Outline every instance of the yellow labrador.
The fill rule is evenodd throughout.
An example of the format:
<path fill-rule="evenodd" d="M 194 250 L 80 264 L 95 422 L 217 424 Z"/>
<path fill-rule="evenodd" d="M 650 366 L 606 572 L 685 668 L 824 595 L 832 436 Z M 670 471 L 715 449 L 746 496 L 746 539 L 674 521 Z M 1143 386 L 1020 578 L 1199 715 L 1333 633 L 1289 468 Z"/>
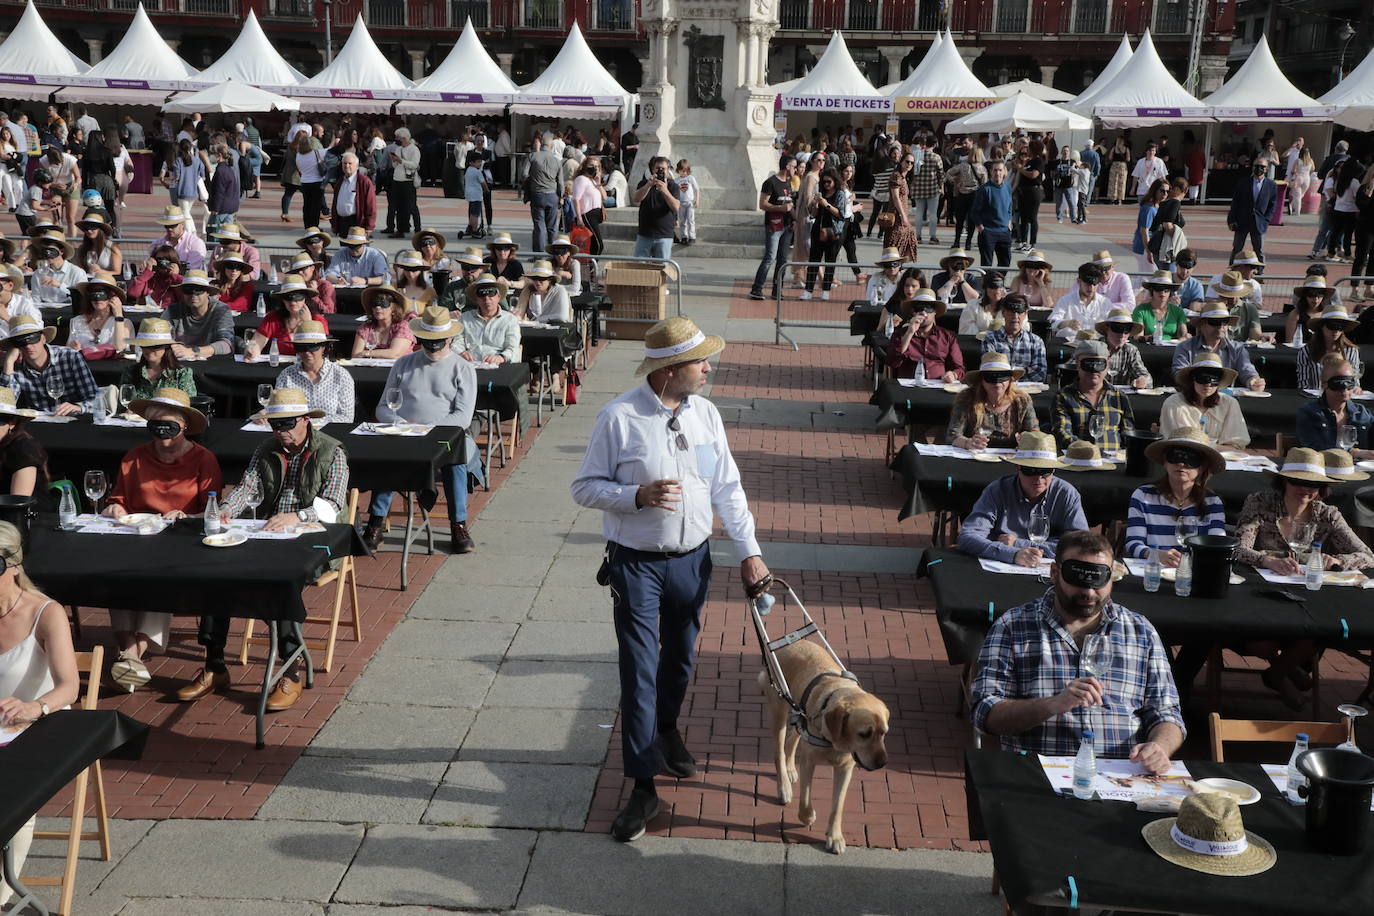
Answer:
<path fill-rule="evenodd" d="M 853 681 L 838 676 L 833 658 L 817 643 L 802 640 L 777 651 L 776 656 L 795 700 L 801 703 L 803 691 L 821 673 L 832 672 L 837 675 L 819 680 L 806 699 L 806 712 L 811 733 L 830 742 L 830 749 L 803 741 L 797 731 L 789 727 L 790 708 L 771 687 L 766 669 L 756 678 L 768 701 L 774 744 L 780 803 L 786 807 L 792 799 L 792 782 L 800 780 L 798 816 L 807 827 L 817 819 L 810 792 L 815 764 L 828 763 L 834 769 L 832 809 L 827 827 L 825 849 L 838 855 L 846 849 L 841 828 L 843 806 L 855 763 L 869 771 L 883 768 L 888 760 L 884 742 L 888 729 L 889 712 L 885 704 Z M 800 768 L 796 760 L 800 746 Z"/>

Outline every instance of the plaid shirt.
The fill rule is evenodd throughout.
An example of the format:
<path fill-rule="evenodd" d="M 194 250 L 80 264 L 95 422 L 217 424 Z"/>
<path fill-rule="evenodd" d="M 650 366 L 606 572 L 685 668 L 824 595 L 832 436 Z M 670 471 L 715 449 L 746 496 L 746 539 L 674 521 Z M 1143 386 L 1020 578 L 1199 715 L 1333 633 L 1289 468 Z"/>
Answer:
<path fill-rule="evenodd" d="M 19 407 L 51 412 L 61 402 L 76 404 L 87 410 L 98 392 L 97 385 L 85 360 L 79 352 L 70 348 L 47 345 L 48 361 L 42 371 L 35 370 L 21 358 L 13 374 L 0 375 L 0 382 L 14 389 Z M 56 399 L 49 395 L 47 390 L 50 380 L 57 380 L 60 391 Z"/>
<path fill-rule="evenodd" d="M 303 510 L 305 521 L 314 522 L 320 519 L 312 504 L 317 497 L 331 504 L 341 518 L 347 504 L 348 474 L 347 459 L 343 448 L 339 447 L 335 452 L 320 493 L 303 498 L 298 492 L 305 448 L 289 455 L 279 497 L 276 506 L 263 505 L 261 517 L 270 519 L 271 515 Z M 269 434 L 269 440 L 256 450 L 239 484 L 224 501 L 221 509 L 232 518 L 242 513 L 248 504 L 250 493 L 265 498 L 258 466 L 264 454 L 270 454 L 276 445 L 275 438 Z"/>
<path fill-rule="evenodd" d="M 1186 735 L 1179 699 L 1162 642 L 1152 625 L 1141 616 L 1110 600 L 1104 609 L 1098 634 L 1107 644 L 1108 671 L 1098 675 L 1104 686 L 1102 707 L 1079 707 L 1048 720 L 1019 735 L 1000 735 L 1002 748 L 1052 755 L 1075 755 L 1084 729 L 1094 729 L 1096 753 L 1109 758 L 1124 758 L 1161 723 L 1173 723 Z M 1054 607 L 1054 592 L 1051 588 L 1041 598 L 1007 611 L 993 623 L 979 653 L 978 674 L 972 686 L 973 725 L 985 732 L 991 708 L 1004 700 L 1045 698 L 1061 692 L 1070 680 L 1085 676 L 1081 651 L 1061 623 Z"/>
<path fill-rule="evenodd" d="M 1096 412 L 1103 417 L 1103 430 L 1101 441 L 1095 442 L 1101 449 L 1115 450 L 1124 448 L 1123 437 L 1125 431 L 1134 427 L 1133 411 L 1128 396 L 1109 386 L 1105 388 L 1098 404 L 1094 406 L 1078 391 L 1077 383 L 1073 382 L 1060 389 L 1053 402 L 1053 431 L 1061 448 L 1075 440 L 1093 441 L 1089 431 L 1089 421 Z"/>
<path fill-rule="evenodd" d="M 913 200 L 934 197 L 940 193 L 944 175 L 944 166 L 940 156 L 932 150 L 927 150 L 911 181 L 911 192 Z"/>
<path fill-rule="evenodd" d="M 1044 341 L 1027 327 L 1014 339 L 1009 338 L 1004 329 L 990 331 L 985 337 L 982 343 L 982 352 L 998 351 L 1007 354 L 1012 365 L 1025 370 L 1024 381 L 1043 382 L 1047 380 L 1048 372 Z"/>
<path fill-rule="evenodd" d="M 287 367 L 278 375 L 274 388 L 294 388 L 305 393 L 310 407 L 325 410 L 325 423 L 348 423 L 353 421 L 355 410 L 355 388 L 352 376 L 336 363 L 326 359 L 321 369 L 319 382 L 314 382 L 296 363 Z"/>
<path fill-rule="evenodd" d="M 1110 353 L 1108 360 L 1107 377 L 1108 383 L 1114 385 L 1131 385 L 1137 377 L 1143 376 L 1147 379 L 1146 388 L 1153 385 L 1152 375 L 1148 370 L 1138 349 L 1134 344 L 1128 341 L 1115 351 Z"/>

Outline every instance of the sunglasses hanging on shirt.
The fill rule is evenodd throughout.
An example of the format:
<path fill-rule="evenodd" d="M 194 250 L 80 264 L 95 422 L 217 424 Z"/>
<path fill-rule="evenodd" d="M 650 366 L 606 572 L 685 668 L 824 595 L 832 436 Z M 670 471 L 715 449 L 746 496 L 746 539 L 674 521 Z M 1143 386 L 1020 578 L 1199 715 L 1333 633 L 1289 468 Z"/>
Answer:
<path fill-rule="evenodd" d="M 681 431 L 681 426 L 678 417 L 674 415 L 669 418 L 667 422 L 668 429 L 675 434 L 674 441 L 676 448 L 680 451 L 686 451 L 689 447 L 685 436 Z"/>

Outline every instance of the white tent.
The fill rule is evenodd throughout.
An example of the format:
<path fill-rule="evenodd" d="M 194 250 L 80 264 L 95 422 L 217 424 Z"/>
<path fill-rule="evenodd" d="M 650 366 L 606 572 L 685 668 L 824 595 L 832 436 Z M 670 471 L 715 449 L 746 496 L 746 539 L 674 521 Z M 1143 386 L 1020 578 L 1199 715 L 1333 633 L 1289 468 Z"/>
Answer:
<path fill-rule="evenodd" d="M 520 98 L 512 105 L 511 112 L 549 117 L 575 118 L 580 117 L 614 115 L 622 110 L 629 111 L 632 104 L 631 97 L 600 62 L 587 44 L 579 27 L 575 21 L 562 47 L 546 70 L 537 79 L 520 89 Z"/>
<path fill-rule="evenodd" d="M 112 52 L 82 75 L 66 80 L 69 88 L 56 94 L 59 101 L 103 104 L 162 104 L 169 91 L 184 88 L 187 81 L 195 78 L 198 71 L 180 58 L 159 35 L 140 2 L 124 38 Z"/>
<path fill-rule="evenodd" d="M 1106 66 L 1086 89 L 1065 106 L 1078 113 L 1084 115 L 1091 115 L 1091 100 L 1110 84 L 1131 59 L 1133 52 L 1127 35 L 1123 34 L 1116 51 Z"/>
<path fill-rule="evenodd" d="M 249 113 L 277 111 L 296 111 L 301 107 L 298 101 L 249 85 L 228 79 L 207 89 L 178 96 L 161 107 L 164 112 L 189 114 L 195 112 L 236 113 Z"/>
<path fill-rule="evenodd" d="M 1374 130 L 1374 49 L 1364 60 L 1336 86 L 1320 98 L 1320 102 L 1327 105 L 1340 106 L 1344 109 L 1333 119 L 1338 123 L 1355 130 L 1366 131 Z"/>
<path fill-rule="evenodd" d="M 935 51 L 946 40 L 943 32 L 937 34 L 930 47 L 920 61 L 904 79 L 900 79 L 883 87 L 882 91 L 890 98 L 894 98 L 897 94 L 896 90 L 906 83 L 921 80 L 925 72 L 933 65 L 935 60 Z M 898 75 L 900 72 L 900 61 L 898 67 Z"/>
<path fill-rule="evenodd" d="M 989 132 L 1006 133 L 1016 128 L 1039 132 L 1048 131 L 1084 131 L 1092 129 L 1092 119 L 1070 112 L 1065 108 L 1042 101 L 1026 93 L 1017 93 L 990 106 L 947 123 L 945 127 L 945 134 L 975 134 Z"/>
<path fill-rule="evenodd" d="M 901 115 L 944 117 L 959 116 L 987 107 L 996 101 L 996 97 L 971 71 L 958 52 L 952 36 L 947 34 L 935 42 L 919 66 L 889 94 L 896 112 Z"/>
<path fill-rule="evenodd" d="M 1265 38 L 1261 36 L 1249 58 L 1223 86 L 1202 101 L 1213 108 L 1213 116 L 1224 121 L 1279 121 L 1329 120 L 1338 108 L 1324 104 L 1300 91 L 1289 82 L 1279 69 Z"/>
<path fill-rule="evenodd" d="M 1144 127 L 1175 122 L 1211 122 L 1211 108 L 1187 92 L 1166 69 L 1155 48 L 1147 29 L 1131 59 L 1107 86 L 1089 102 L 1093 115 L 1109 127 Z M 1075 108 L 1081 107 L 1075 99 Z"/>
<path fill-rule="evenodd" d="M 402 102 L 396 110 L 401 113 L 446 113 L 497 114 L 502 112 L 506 104 L 516 100 L 521 91 L 491 57 L 482 44 L 469 17 L 457 42 L 437 69 L 415 86 L 417 95 L 425 94 L 424 100 Z"/>
<path fill-rule="evenodd" d="M 852 59 L 841 32 L 837 30 L 832 33 L 829 44 L 814 69 L 782 96 L 782 109 L 789 110 L 852 112 L 856 111 L 887 112 L 892 108 L 891 100 L 881 95 L 867 80 Z"/>
<path fill-rule="evenodd" d="M 1047 102 L 1063 102 L 1072 100 L 1074 96 L 1070 93 L 1056 89 L 1051 86 L 1027 79 L 1020 80 L 990 87 L 994 94 L 1001 98 L 1010 98 L 1020 93 L 1027 95 L 1035 99 Z"/>
<path fill-rule="evenodd" d="M 82 75 L 90 67 L 69 51 L 48 28 L 33 2 L 29 0 L 25 10 L 15 27 L 0 47 L 0 95 L 21 99 L 34 100 L 46 99 L 55 86 L 64 85 L 64 77 Z"/>
<path fill-rule="evenodd" d="M 239 35 L 231 47 L 214 63 L 200 73 L 195 81 L 210 86 L 228 80 L 259 87 L 277 88 L 294 87 L 306 81 L 307 77 L 284 60 L 265 34 L 254 12 L 250 9 Z"/>
<path fill-rule="evenodd" d="M 304 106 L 312 111 L 373 112 L 388 110 L 395 99 L 408 98 L 414 84 L 390 64 L 372 39 L 360 12 L 344 46 L 329 66 L 299 86 L 289 88 L 286 94 L 302 100 Z"/>

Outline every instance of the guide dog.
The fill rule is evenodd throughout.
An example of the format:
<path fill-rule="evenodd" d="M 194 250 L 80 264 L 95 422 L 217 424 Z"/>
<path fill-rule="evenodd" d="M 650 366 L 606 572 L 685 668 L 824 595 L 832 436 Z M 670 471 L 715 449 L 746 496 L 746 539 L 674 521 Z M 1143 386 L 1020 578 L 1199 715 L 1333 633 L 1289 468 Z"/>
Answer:
<path fill-rule="evenodd" d="M 812 777 L 816 763 L 828 763 L 834 770 L 832 809 L 827 826 L 825 850 L 839 855 L 846 847 L 841 828 L 843 806 L 855 763 L 869 771 L 881 769 L 886 763 L 885 737 L 888 732 L 889 712 L 884 702 L 861 688 L 857 682 L 842 676 L 829 654 L 817 643 L 801 640 L 774 653 L 796 702 L 804 705 L 804 725 L 813 737 L 829 743 L 829 747 L 814 744 L 788 725 L 792 707 L 771 686 L 767 669 L 759 673 L 757 680 L 768 702 L 780 801 L 785 807 L 792 800 L 792 783 L 799 781 L 798 816 L 807 827 L 817 819 L 811 796 Z M 796 763 L 800 747 L 800 767 Z"/>

